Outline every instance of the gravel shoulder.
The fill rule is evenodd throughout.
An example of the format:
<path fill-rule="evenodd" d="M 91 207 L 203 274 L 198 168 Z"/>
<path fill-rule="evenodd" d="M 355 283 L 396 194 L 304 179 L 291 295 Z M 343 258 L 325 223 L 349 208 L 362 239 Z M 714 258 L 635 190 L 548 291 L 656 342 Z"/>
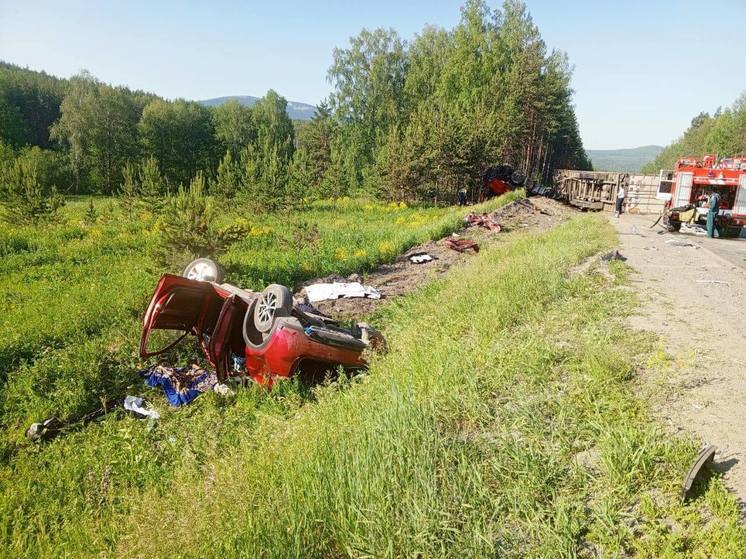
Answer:
<path fill-rule="evenodd" d="M 627 262 L 637 273 L 632 275 L 632 285 L 642 299 L 640 313 L 630 318 L 633 328 L 655 332 L 668 359 L 662 367 L 649 367 L 643 378 L 643 386 L 650 395 L 653 411 L 672 432 L 688 432 L 705 443 L 719 447 L 714 468 L 723 473 L 726 484 L 740 499 L 743 512 L 746 501 L 746 267 L 746 241 L 699 238 L 681 234 L 660 233 L 660 228 L 649 228 L 654 219 L 647 216 L 624 215 L 621 219 L 608 217 L 620 236 L 620 252 L 628 258 Z M 682 247 L 678 242 L 690 244 Z"/>

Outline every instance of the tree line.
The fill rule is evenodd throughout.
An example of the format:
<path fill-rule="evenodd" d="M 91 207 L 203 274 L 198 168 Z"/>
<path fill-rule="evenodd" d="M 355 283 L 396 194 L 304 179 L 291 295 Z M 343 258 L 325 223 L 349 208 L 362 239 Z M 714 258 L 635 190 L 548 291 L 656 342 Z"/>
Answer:
<path fill-rule="evenodd" d="M 0 63 L 0 158 L 2 189 L 11 188 L 10 168 L 24 166 L 27 175 L 36 177 L 36 187 L 49 192 L 118 194 L 156 198 L 174 192 L 198 178 L 210 193 L 227 199 L 238 196 L 258 209 L 274 210 L 303 198 L 365 194 L 399 200 L 451 200 L 460 186 L 476 187 L 483 169 L 507 161 L 537 180 L 548 180 L 554 167 L 589 168 L 590 164 L 582 147 L 571 97 L 569 62 L 563 52 L 549 52 L 522 1 L 507 0 L 500 9 L 492 9 L 482 0 L 469 0 L 461 9 L 461 20 L 452 30 L 427 26 L 409 42 L 390 29 L 363 30 L 344 48 L 335 49 L 327 77 L 333 89 L 310 122 L 292 122 L 286 114 L 286 100 L 272 90 L 251 108 L 232 101 L 211 109 L 193 101 L 164 99 L 149 93 L 104 84 L 85 71 L 67 80 Z"/>
<path fill-rule="evenodd" d="M 662 169 L 672 169 L 678 159 L 689 156 L 701 157 L 706 154 L 716 154 L 722 157 L 746 155 L 746 92 L 732 106 L 724 109 L 719 108 L 712 116 L 706 112 L 702 112 L 692 119 L 689 127 L 683 135 L 663 150 L 654 160 L 643 167 L 642 172 L 650 174 L 656 174 Z"/>

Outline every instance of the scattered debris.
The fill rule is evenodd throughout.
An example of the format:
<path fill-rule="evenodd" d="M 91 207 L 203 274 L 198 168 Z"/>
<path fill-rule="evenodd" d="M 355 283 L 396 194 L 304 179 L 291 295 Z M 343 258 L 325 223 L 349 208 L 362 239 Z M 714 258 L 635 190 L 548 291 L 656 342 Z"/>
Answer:
<path fill-rule="evenodd" d="M 680 228 L 679 233 L 692 235 L 697 236 L 707 236 L 707 232 L 706 228 L 698 225 L 689 225 L 686 223 L 682 223 Z"/>
<path fill-rule="evenodd" d="M 235 395 L 235 393 L 227 384 L 219 383 L 214 386 L 213 391 L 220 396 L 225 397 L 231 397 Z"/>
<path fill-rule="evenodd" d="M 63 425 L 57 417 L 51 417 L 41 422 L 34 423 L 25 431 L 25 436 L 32 441 L 43 441 L 51 439 L 58 435 Z"/>
<path fill-rule="evenodd" d="M 665 240 L 666 244 L 673 246 L 686 247 L 695 247 L 696 245 L 690 242 L 677 239 L 667 239 L 669 240 Z"/>
<path fill-rule="evenodd" d="M 149 418 L 153 420 L 157 420 L 160 419 L 160 414 L 155 410 L 149 407 L 147 403 L 143 398 L 129 395 L 126 395 L 123 406 L 125 410 L 132 412 L 135 415 L 140 418 Z"/>
<path fill-rule="evenodd" d="M 409 261 L 415 264 L 420 264 L 430 262 L 436 259 L 429 254 L 424 252 L 417 252 L 419 253 L 412 254 L 408 257 Z"/>
<path fill-rule="evenodd" d="M 371 286 L 365 286 L 358 282 L 351 282 L 347 283 L 337 282 L 333 283 L 319 283 L 310 285 L 305 287 L 305 293 L 307 298 L 310 303 L 327 300 L 343 298 L 362 298 L 381 299 L 381 293 Z"/>
<path fill-rule="evenodd" d="M 452 267 L 471 257 L 472 252 L 462 253 L 452 249 L 442 240 L 430 241 L 414 246 L 391 262 L 382 264 L 373 271 L 366 274 L 364 280 L 354 275 L 345 276 L 331 275 L 306 281 L 295 286 L 295 295 L 297 300 L 303 299 L 303 286 L 320 283 L 360 281 L 379 290 L 383 298 L 379 300 L 363 298 L 320 301 L 314 304 L 321 312 L 336 319 L 353 319 L 372 312 L 385 301 L 413 291 L 426 282 L 445 273 Z M 467 228 L 468 236 L 484 248 L 484 243 L 493 242 L 503 235 L 509 235 L 511 230 L 521 230 L 519 223 L 528 221 L 529 229 L 540 231 L 546 231 L 576 215 L 576 210 L 557 201 L 541 197 L 525 200 L 520 200 L 507 204 L 491 213 L 502 226 L 502 232 L 498 235 L 480 227 Z M 425 264 L 415 265 L 408 259 L 411 255 L 426 253 L 433 257 L 435 261 Z M 445 238 L 460 239 L 460 235 L 449 235 Z"/>
<path fill-rule="evenodd" d="M 462 238 L 456 239 L 452 238 L 448 238 L 444 240 L 444 244 L 448 247 L 459 252 L 463 253 L 467 251 L 471 250 L 475 253 L 479 253 L 479 245 L 474 241 L 470 239 L 466 238 Z"/>
<path fill-rule="evenodd" d="M 627 257 L 623 256 L 618 250 L 614 250 L 600 257 L 601 261 L 611 261 L 613 260 L 626 261 Z"/>
<path fill-rule="evenodd" d="M 685 500 L 687 498 L 696 478 L 704 466 L 710 464 L 714 459 L 717 447 L 713 445 L 705 446 L 700 453 L 685 477 L 682 486 L 682 496 Z"/>
<path fill-rule="evenodd" d="M 188 367 L 177 368 L 160 365 L 154 365 L 139 373 L 145 378 L 146 384 L 152 387 L 161 386 L 171 406 L 180 406 L 188 404 L 201 394 L 213 389 L 217 383 L 216 375 L 194 364 Z"/>
<path fill-rule="evenodd" d="M 82 416 L 81 418 L 64 423 L 54 416 L 47 419 L 41 422 L 34 423 L 25 431 L 25 436 L 33 441 L 41 441 L 50 440 L 58 435 L 64 430 L 77 426 L 85 425 L 94 419 L 104 415 L 109 411 L 122 404 L 122 400 L 113 400 L 104 402 L 101 407 Z"/>
<path fill-rule="evenodd" d="M 500 232 L 502 228 L 495 218 L 494 214 L 485 213 L 481 214 L 470 213 L 465 216 L 464 221 L 467 226 L 479 226 L 494 232 Z"/>
<path fill-rule="evenodd" d="M 707 284 L 720 284 L 730 286 L 730 283 L 726 281 L 718 280 L 706 279 L 702 279 L 704 280 L 696 280 L 696 283 Z"/>

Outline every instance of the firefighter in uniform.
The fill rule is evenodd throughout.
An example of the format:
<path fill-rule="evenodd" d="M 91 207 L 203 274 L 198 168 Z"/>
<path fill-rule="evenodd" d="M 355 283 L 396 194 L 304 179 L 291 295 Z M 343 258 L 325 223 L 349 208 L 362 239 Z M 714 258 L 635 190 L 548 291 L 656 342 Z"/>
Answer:
<path fill-rule="evenodd" d="M 713 238 L 716 230 L 721 237 L 720 231 L 717 225 L 716 220 L 718 215 L 720 200 L 720 195 L 714 190 L 710 193 L 708 201 L 709 207 L 707 217 L 707 233 L 708 237 Z"/>

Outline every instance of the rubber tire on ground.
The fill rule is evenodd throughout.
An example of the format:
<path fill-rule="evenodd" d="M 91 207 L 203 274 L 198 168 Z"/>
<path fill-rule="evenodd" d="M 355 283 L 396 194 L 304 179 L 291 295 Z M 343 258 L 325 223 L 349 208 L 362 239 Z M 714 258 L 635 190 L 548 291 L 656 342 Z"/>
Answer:
<path fill-rule="evenodd" d="M 214 261 L 208 258 L 198 258 L 189 263 L 184 269 L 182 273 L 183 277 L 200 281 L 211 281 L 217 283 L 222 283 L 225 277 L 225 273 L 222 267 Z M 194 277 L 190 277 L 190 273 L 196 266 L 206 264 L 214 267 L 215 271 L 214 277 L 205 278 L 205 279 Z"/>
<path fill-rule="evenodd" d="M 526 180 L 527 177 L 522 172 L 518 171 L 514 171 L 510 176 L 510 180 L 514 185 L 519 186 L 523 185 Z"/>
<path fill-rule="evenodd" d="M 261 333 L 267 333 L 271 330 L 276 318 L 290 316 L 293 308 L 293 299 L 292 294 L 287 287 L 277 284 L 270 284 L 263 290 L 260 298 L 257 302 L 254 309 L 254 320 L 255 326 Z"/>

